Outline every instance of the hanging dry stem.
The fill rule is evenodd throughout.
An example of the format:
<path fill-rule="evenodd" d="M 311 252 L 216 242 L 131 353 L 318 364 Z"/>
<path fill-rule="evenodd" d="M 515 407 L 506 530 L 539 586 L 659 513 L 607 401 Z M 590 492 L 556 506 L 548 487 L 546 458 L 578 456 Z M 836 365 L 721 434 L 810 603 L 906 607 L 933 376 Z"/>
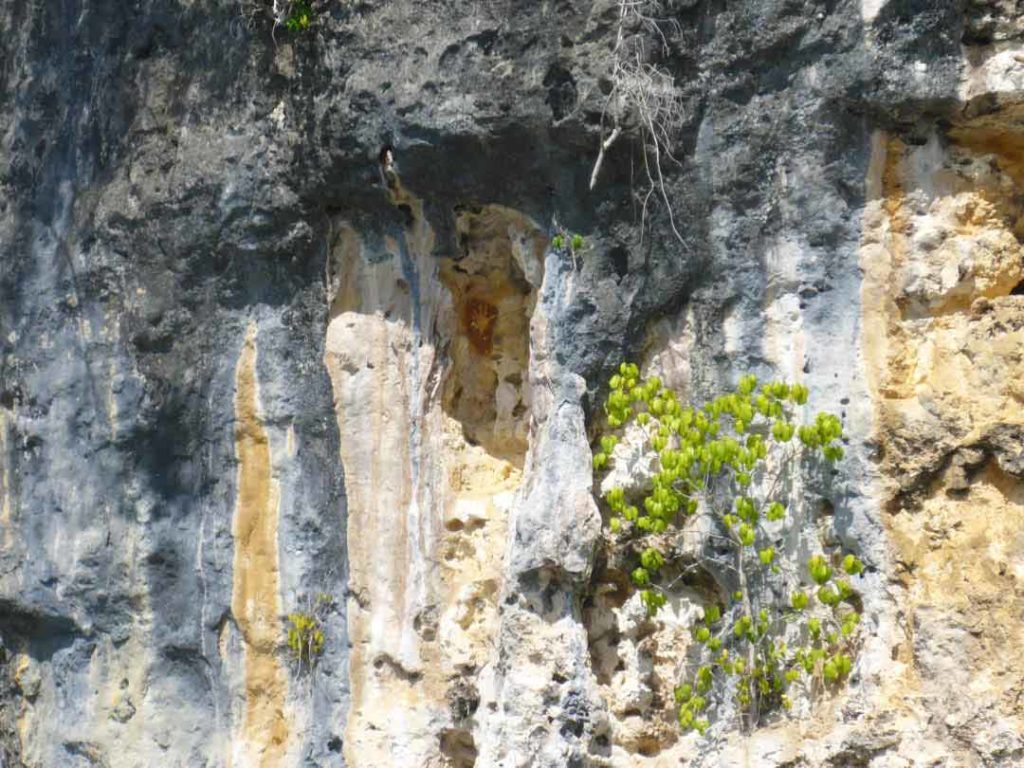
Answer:
<path fill-rule="evenodd" d="M 590 189 L 594 189 L 607 152 L 626 131 L 640 133 L 643 168 L 647 183 L 645 193 L 638 195 L 642 204 L 641 228 L 646 221 L 648 204 L 653 193 L 658 193 L 666 207 L 672 232 L 680 242 L 684 242 L 676 226 L 665 183 L 664 166 L 666 162 L 678 162 L 672 153 L 671 146 L 683 123 L 683 103 L 672 76 L 652 63 L 651 40 L 664 51 L 669 48 L 664 29 L 677 26 L 676 22 L 662 17 L 664 10 L 661 0 L 619 0 L 619 16 L 612 58 L 611 87 L 602 114 L 602 131 L 598 155 L 591 174 Z"/>

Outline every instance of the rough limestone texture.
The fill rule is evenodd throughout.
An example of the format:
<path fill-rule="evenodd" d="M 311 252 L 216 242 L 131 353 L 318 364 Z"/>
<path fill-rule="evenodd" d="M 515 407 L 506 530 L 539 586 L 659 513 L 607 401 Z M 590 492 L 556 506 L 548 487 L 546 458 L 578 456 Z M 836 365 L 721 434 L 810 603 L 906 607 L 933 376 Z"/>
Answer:
<path fill-rule="evenodd" d="M 618 0 L 317 0 L 309 30 L 273 29 L 265 0 L 141 0 L 135 3 L 6 1 L 0 20 L 0 768 L 567 767 L 755 766 L 904 768 L 1024 765 L 1024 6 L 1014 0 L 663 0 L 643 29 L 650 63 L 673 80 L 679 125 L 649 205 L 637 124 L 627 122 L 590 191 L 621 13 Z M 863 643 L 848 687 L 745 735 L 723 720 L 703 740 L 676 727 L 671 696 L 701 595 L 681 586 L 657 621 L 650 621 L 604 544 L 589 462 L 604 381 L 620 359 L 634 359 L 697 403 L 748 372 L 806 383 L 812 408 L 841 413 L 849 441 L 839 474 L 795 477 L 791 549 L 839 545 L 865 560 Z M 311 670 L 286 645 L 287 615 L 319 605 L 327 642 Z M 586 244 L 573 255 L 550 246 L 558 231 L 581 232 Z"/>

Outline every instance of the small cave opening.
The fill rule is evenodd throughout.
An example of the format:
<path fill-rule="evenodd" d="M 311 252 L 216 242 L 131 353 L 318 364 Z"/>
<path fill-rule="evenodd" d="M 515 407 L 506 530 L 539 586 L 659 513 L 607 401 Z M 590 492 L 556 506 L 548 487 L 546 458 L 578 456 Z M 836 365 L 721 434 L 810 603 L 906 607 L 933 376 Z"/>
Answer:
<path fill-rule="evenodd" d="M 447 413 L 461 424 L 466 442 L 483 447 L 489 454 L 522 468 L 527 447 L 530 403 L 529 381 L 530 323 L 541 278 L 546 238 L 528 218 L 516 211 L 494 205 L 463 207 L 456 211 L 456 231 L 462 254 L 441 264 L 441 278 L 451 294 L 454 314 L 449 356 L 451 364 L 445 382 L 442 405 Z"/>
<path fill-rule="evenodd" d="M 626 276 L 629 270 L 629 254 L 627 249 L 621 246 L 615 246 L 609 253 L 609 257 L 612 268 L 616 276 L 621 279 Z"/>
<path fill-rule="evenodd" d="M 440 751 L 446 757 L 453 768 L 472 768 L 476 765 L 477 753 L 473 736 L 468 730 L 457 728 L 449 728 L 441 731 L 440 738 Z"/>
<path fill-rule="evenodd" d="M 1011 290 L 1009 295 L 1016 296 L 1024 296 L 1024 279 L 1014 286 Z"/>

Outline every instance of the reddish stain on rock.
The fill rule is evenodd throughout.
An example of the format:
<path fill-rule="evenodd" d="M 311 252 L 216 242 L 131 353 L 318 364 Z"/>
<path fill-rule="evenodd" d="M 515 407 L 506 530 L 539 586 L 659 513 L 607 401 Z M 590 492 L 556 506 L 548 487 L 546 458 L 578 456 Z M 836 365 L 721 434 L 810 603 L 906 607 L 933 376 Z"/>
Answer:
<path fill-rule="evenodd" d="M 470 341 L 472 347 L 478 354 L 487 355 L 492 352 L 494 327 L 498 316 L 498 309 L 482 299 L 476 298 L 469 298 L 463 303 L 461 312 L 463 329 Z"/>

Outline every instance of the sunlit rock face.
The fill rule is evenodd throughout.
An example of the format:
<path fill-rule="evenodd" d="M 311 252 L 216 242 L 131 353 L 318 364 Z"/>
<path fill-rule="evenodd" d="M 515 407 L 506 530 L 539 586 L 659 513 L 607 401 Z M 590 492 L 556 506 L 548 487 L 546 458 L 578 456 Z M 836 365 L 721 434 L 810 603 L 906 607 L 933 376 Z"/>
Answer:
<path fill-rule="evenodd" d="M 876 433 L 886 478 L 882 499 L 905 635 L 892 645 L 893 708 L 904 711 L 951 754 L 967 764 L 979 755 L 993 764 L 1020 755 L 1022 719 L 1019 696 L 1024 680 L 1015 667 L 1016 647 L 1020 640 L 1021 585 L 1024 544 L 1018 532 L 1024 507 L 1024 420 L 1022 380 L 1024 357 L 1024 295 L 1016 295 L 1022 282 L 1020 199 L 1013 178 L 1017 161 L 993 134 L 1003 118 L 1006 142 L 1013 142 L 1013 114 L 988 116 L 978 133 L 969 122 L 952 130 L 953 141 L 932 140 L 913 148 L 884 135 L 877 138 L 873 201 L 865 218 L 863 298 L 868 370 L 876 411 Z"/>
<path fill-rule="evenodd" d="M 1023 764 L 1024 394 L 1024 24 L 1012 0 L 665 0 L 648 35 L 649 63 L 674 77 L 681 126 L 652 191 L 634 125 L 610 148 L 591 191 L 621 7 L 614 0 L 553 3 L 320 2 L 308 31 L 273 30 L 260 0 L 150 0 L 127 7 L 81 0 L 60 6 L 11 0 L 0 16 L 0 768 L 382 766 L 517 768 L 708 766 L 1015 766 Z M 703 740 L 676 727 L 672 690 L 690 645 L 689 627 L 716 576 L 681 582 L 658 620 L 649 620 L 602 534 L 589 448 L 602 423 L 602 383 L 622 358 L 636 361 L 697 404 L 749 372 L 807 384 L 809 408 L 841 415 L 849 442 L 838 474 L 804 472 L 792 480 L 790 549 L 844 548 L 865 560 L 863 636 L 850 685 L 743 733 L 725 718 Z M 311 669 L 287 647 L 288 615 L 317 608 L 326 643 Z M 577 253 L 551 247 L 553 235 L 584 236 Z"/>
<path fill-rule="evenodd" d="M 541 279 L 546 239 L 526 217 L 493 206 L 460 213 L 456 223 L 464 250 L 459 259 L 437 259 L 431 252 L 435 241 L 420 202 L 396 187 L 394 204 L 407 207 L 411 225 L 376 243 L 340 222 L 330 261 L 331 311 L 325 361 L 333 383 L 342 457 L 348 482 L 350 663 L 352 706 L 345 752 L 348 765 L 473 763 L 478 752 L 471 723 L 480 700 L 478 675 L 488 661 L 496 632 L 510 509 L 522 479 L 529 414 L 529 328 Z"/>

